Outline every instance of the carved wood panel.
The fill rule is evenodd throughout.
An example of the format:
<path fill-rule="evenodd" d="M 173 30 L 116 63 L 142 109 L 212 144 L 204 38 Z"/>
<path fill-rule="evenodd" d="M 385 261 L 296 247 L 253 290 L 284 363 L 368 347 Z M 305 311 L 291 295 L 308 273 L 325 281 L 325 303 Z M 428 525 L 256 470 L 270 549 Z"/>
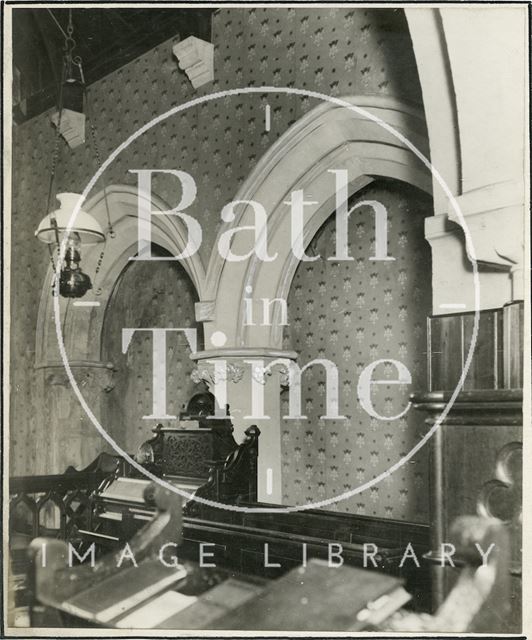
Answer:
<path fill-rule="evenodd" d="M 213 435 L 209 431 L 189 433 L 185 432 L 165 433 L 164 436 L 162 456 L 163 460 L 162 464 L 166 474 L 171 474 L 199 477 L 205 477 L 209 469 L 209 462 L 213 457 Z"/>

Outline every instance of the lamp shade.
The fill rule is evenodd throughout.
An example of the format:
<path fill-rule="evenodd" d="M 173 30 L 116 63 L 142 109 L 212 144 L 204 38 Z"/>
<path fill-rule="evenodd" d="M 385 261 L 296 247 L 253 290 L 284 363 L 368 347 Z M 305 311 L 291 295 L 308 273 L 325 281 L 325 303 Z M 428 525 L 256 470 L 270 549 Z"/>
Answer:
<path fill-rule="evenodd" d="M 56 242 L 55 230 L 51 219 L 52 215 L 55 217 L 59 234 L 63 234 L 67 228 L 73 213 L 75 207 L 81 196 L 74 193 L 63 193 L 57 194 L 57 198 L 60 202 L 60 208 L 55 211 L 51 214 L 46 215 L 41 221 L 35 233 L 36 237 L 43 242 L 49 244 Z M 91 215 L 80 209 L 77 214 L 70 229 L 70 233 L 78 233 L 82 244 L 95 244 L 105 240 L 105 235 L 99 222 Z"/>

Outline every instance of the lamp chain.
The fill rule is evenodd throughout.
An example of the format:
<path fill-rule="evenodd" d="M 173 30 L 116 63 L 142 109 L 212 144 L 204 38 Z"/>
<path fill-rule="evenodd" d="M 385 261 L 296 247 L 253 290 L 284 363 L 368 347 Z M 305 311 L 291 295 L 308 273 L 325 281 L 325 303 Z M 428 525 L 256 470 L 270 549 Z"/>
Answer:
<path fill-rule="evenodd" d="M 86 105 L 87 116 L 89 124 L 90 133 L 94 151 L 98 166 L 101 167 L 102 163 L 101 157 L 97 140 L 96 129 L 93 118 L 88 97 L 88 93 L 84 84 L 84 89 Z M 107 196 L 107 186 L 105 178 L 102 173 L 101 180 L 103 185 L 104 197 L 109 233 L 112 239 L 115 237 L 114 230 L 112 224 L 109 207 Z M 81 74 L 83 73 L 81 67 L 81 61 L 79 64 Z"/>
<path fill-rule="evenodd" d="M 90 136 L 92 144 L 98 167 L 101 167 L 102 163 L 97 137 L 96 128 L 90 106 L 90 102 L 84 76 L 81 58 L 78 56 L 73 59 L 73 63 L 78 67 L 82 84 L 85 101 L 85 108 L 90 132 Z M 107 186 L 105 178 L 102 173 L 101 180 L 103 186 L 104 200 L 107 218 L 108 228 L 108 233 L 109 237 L 114 238 L 115 234 L 112 223 L 107 195 Z M 99 257 L 95 271 L 95 277 L 99 273 L 104 256 L 106 247 L 106 240 Z M 100 292 L 100 288 L 96 288 L 96 294 Z"/>
<path fill-rule="evenodd" d="M 89 126 L 90 136 L 98 167 L 101 167 L 102 163 L 97 140 L 96 129 L 91 112 L 82 64 L 81 56 L 73 56 L 73 51 L 76 46 L 76 42 L 73 37 L 74 29 L 71 9 L 69 9 L 68 18 L 68 24 L 66 29 L 63 52 L 64 51 L 61 79 L 59 89 L 58 112 L 58 120 L 55 135 L 54 149 L 52 155 L 50 179 L 47 204 L 47 210 L 50 216 L 50 221 L 54 231 L 58 256 L 60 260 L 60 235 L 54 211 L 50 211 L 54 192 L 56 173 L 60 152 L 61 125 L 63 114 L 63 88 L 66 81 L 72 82 L 73 75 L 72 71 L 73 65 L 78 68 L 85 105 L 85 110 Z M 101 179 L 103 185 L 104 199 L 107 217 L 108 229 L 108 235 L 112 238 L 116 237 L 112 224 L 107 194 L 107 185 L 102 174 Z M 95 275 L 99 273 L 104 256 L 107 240 L 107 235 L 98 260 Z M 50 257 L 54 273 L 56 269 L 53 249 L 49 243 Z M 97 295 L 102 289 L 96 289 Z"/>
<path fill-rule="evenodd" d="M 63 85 L 66 73 L 66 60 L 62 68 L 62 75 L 59 88 L 58 113 L 58 120 L 54 138 L 54 147 L 51 162 L 51 169 L 48 194 L 47 201 L 46 210 L 50 215 L 50 220 L 55 236 L 55 241 L 58 257 L 60 253 L 60 240 L 59 231 L 56 218 L 53 211 L 50 210 L 54 191 L 56 172 L 60 150 L 60 142 L 61 124 L 63 112 Z M 55 274 L 56 268 L 54 258 L 54 253 L 51 244 L 48 244 L 49 251 L 53 272 Z M 52 283 L 55 289 L 55 278 Z"/>
<path fill-rule="evenodd" d="M 72 9 L 69 9 L 69 19 L 67 29 L 67 34 L 65 38 L 64 50 L 65 52 L 65 58 L 67 69 L 67 77 L 71 77 L 73 59 L 72 54 L 73 49 L 76 47 L 76 43 L 73 37 L 74 30 L 72 16 Z"/>
<path fill-rule="evenodd" d="M 58 119 L 54 139 L 54 147 L 51 162 L 51 169 L 49 186 L 46 209 L 50 216 L 50 222 L 54 231 L 55 241 L 58 258 L 60 258 L 60 236 L 56 218 L 51 206 L 54 195 L 54 191 L 57 167 L 60 153 L 60 145 L 61 127 L 63 115 L 63 89 L 65 81 L 71 75 L 72 59 L 72 51 L 75 47 L 76 43 L 72 36 L 73 32 L 72 10 L 70 8 L 69 13 L 69 20 L 65 37 L 64 48 L 64 52 L 58 96 Z M 53 250 L 51 244 L 48 244 L 49 253 L 53 271 L 55 274 L 56 268 Z M 55 292 L 55 278 L 52 284 Z"/>

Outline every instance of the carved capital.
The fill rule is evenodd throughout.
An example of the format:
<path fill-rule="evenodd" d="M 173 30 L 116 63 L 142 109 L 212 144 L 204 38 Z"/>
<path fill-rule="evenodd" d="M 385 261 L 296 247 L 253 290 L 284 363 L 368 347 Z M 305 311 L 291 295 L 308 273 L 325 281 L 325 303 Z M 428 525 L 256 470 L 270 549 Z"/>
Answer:
<path fill-rule="evenodd" d="M 239 383 L 246 375 L 248 380 L 250 375 L 259 384 L 266 385 L 268 379 L 277 373 L 280 386 L 289 387 L 292 377 L 296 371 L 293 365 L 297 357 L 296 352 L 264 349 L 260 350 L 242 348 L 238 349 L 228 348 L 199 352 L 190 357 L 199 363 L 190 376 L 196 384 L 203 380 L 210 384 L 223 379 Z"/>
<path fill-rule="evenodd" d="M 267 379 L 273 375 L 274 371 L 279 374 L 279 382 L 282 387 L 289 387 L 291 380 L 291 361 L 287 361 L 286 367 L 279 363 L 272 367 L 267 365 L 266 366 L 252 365 L 251 374 L 254 380 L 260 384 L 265 385 L 267 381 Z"/>
<path fill-rule="evenodd" d="M 114 389 L 115 383 L 114 376 L 116 369 L 112 363 L 95 362 L 85 361 L 70 361 L 69 365 L 79 387 L 82 388 L 88 384 L 92 384 L 94 380 L 101 390 L 108 393 Z M 43 371 L 47 385 L 52 385 L 68 387 L 71 384 L 66 371 L 62 363 L 51 363 L 37 366 L 36 369 Z"/>
<path fill-rule="evenodd" d="M 191 378 L 194 383 L 205 381 L 209 387 L 222 381 L 229 381 L 235 383 L 240 382 L 244 376 L 244 369 L 239 365 L 228 362 L 223 363 L 221 360 L 219 363 L 203 361 L 191 372 Z"/>

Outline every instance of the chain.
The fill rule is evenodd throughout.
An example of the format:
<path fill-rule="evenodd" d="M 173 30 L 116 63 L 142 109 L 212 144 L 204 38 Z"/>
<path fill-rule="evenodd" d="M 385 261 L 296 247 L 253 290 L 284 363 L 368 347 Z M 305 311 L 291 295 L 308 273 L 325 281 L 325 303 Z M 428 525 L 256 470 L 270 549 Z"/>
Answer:
<path fill-rule="evenodd" d="M 89 126 L 91 138 L 98 166 L 101 167 L 102 163 L 101 157 L 97 140 L 96 129 L 92 115 L 90 111 L 89 102 L 87 95 L 86 88 L 85 90 L 87 110 L 87 115 L 89 122 Z M 109 233 L 111 238 L 115 237 L 114 229 L 113 229 L 107 195 L 107 184 L 102 174 L 101 178 L 103 186 L 104 197 Z"/>
<path fill-rule="evenodd" d="M 72 67 L 73 61 L 72 52 L 76 46 L 76 42 L 73 37 L 74 28 L 73 25 L 72 13 L 72 9 L 69 9 L 69 17 L 64 45 L 65 59 L 67 67 L 66 74 L 67 72 L 67 78 L 70 78 L 72 74 Z"/>
<path fill-rule="evenodd" d="M 54 254 L 51 243 L 47 243 L 48 249 L 49 249 L 50 259 L 53 271 L 55 274 L 55 269 L 56 269 L 55 265 Z"/>
<path fill-rule="evenodd" d="M 55 135 L 54 144 L 54 149 L 52 155 L 51 171 L 47 201 L 46 211 L 50 213 L 50 221 L 53 228 L 57 247 L 59 252 L 60 242 L 59 232 L 56 219 L 52 210 L 50 212 L 54 191 L 56 171 L 59 157 L 61 125 L 63 112 L 63 83 L 65 78 L 66 68 L 66 62 L 62 69 L 62 75 L 59 90 L 58 119 Z"/>
<path fill-rule="evenodd" d="M 74 30 L 71 9 L 69 9 L 69 15 L 64 44 L 64 56 L 59 94 L 59 112 L 52 161 L 50 181 L 48 196 L 47 211 L 50 211 L 55 182 L 56 169 L 59 157 L 59 148 L 63 110 L 63 86 L 65 82 L 73 78 L 72 69 L 73 65 L 77 66 L 83 90 L 85 109 L 90 131 L 90 136 L 98 167 L 102 165 L 101 157 L 97 139 L 96 129 L 91 112 L 82 64 L 81 56 L 72 56 L 76 43 L 73 37 Z M 116 237 L 112 224 L 107 194 L 107 185 L 102 175 L 102 180 L 108 227 L 108 235 L 112 238 Z M 54 230 L 58 254 L 60 250 L 60 243 L 59 232 L 54 213 L 50 212 L 50 220 Z M 104 256 L 107 242 L 105 241 L 95 269 L 95 276 L 99 273 Z M 55 273 L 54 251 L 49 243 L 50 260 Z M 101 289 L 96 288 L 95 294 L 100 294 Z"/>
<path fill-rule="evenodd" d="M 89 126 L 90 137 L 98 167 L 101 167 L 102 161 L 97 138 L 97 134 L 93 116 L 90 107 L 90 103 L 86 86 L 81 57 L 78 56 L 73 59 L 73 63 L 78 67 L 80 76 L 82 82 L 84 95 L 85 109 Z M 111 219 L 109 204 L 107 196 L 107 185 L 103 174 L 101 178 L 103 189 L 108 228 L 108 233 L 109 237 L 114 238 L 115 234 Z M 104 245 L 99 257 L 95 271 L 95 277 L 99 274 L 105 253 L 107 241 L 105 241 Z M 97 296 L 101 291 L 100 287 L 95 287 L 95 292 Z"/>
<path fill-rule="evenodd" d="M 55 180 L 60 151 L 60 144 L 61 128 L 63 113 L 63 86 L 67 78 L 71 76 L 72 60 L 72 51 L 75 47 L 76 43 L 72 36 L 73 32 L 72 11 L 69 9 L 69 21 L 64 46 L 64 55 L 59 88 L 58 109 L 58 118 L 54 140 L 54 149 L 52 155 L 51 169 L 46 211 L 49 212 L 51 225 L 54 231 L 56 246 L 59 260 L 60 248 L 60 239 L 57 221 L 51 206 L 54 195 Z M 56 269 L 54 258 L 54 253 L 50 243 L 49 250 L 51 262 L 54 273 Z"/>
<path fill-rule="evenodd" d="M 73 30 L 72 10 L 73 9 L 69 9 L 68 14 L 69 20 L 67 28 L 67 33 L 70 38 L 72 38 Z"/>

